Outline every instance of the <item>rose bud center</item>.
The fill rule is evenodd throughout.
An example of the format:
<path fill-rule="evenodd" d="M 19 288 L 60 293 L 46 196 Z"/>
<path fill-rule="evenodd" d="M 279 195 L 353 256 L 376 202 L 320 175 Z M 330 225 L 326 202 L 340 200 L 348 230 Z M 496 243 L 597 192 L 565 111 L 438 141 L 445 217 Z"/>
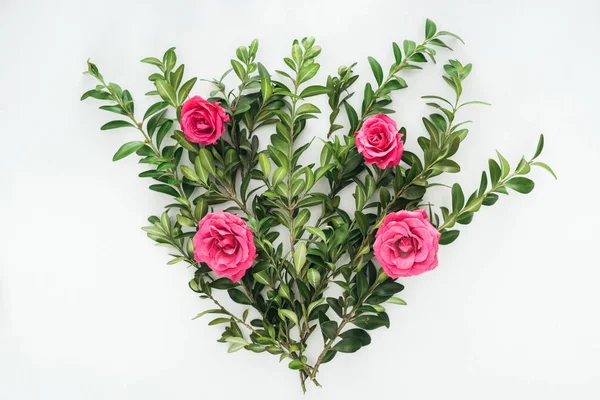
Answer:
<path fill-rule="evenodd" d="M 413 238 L 409 237 L 403 237 L 397 242 L 397 246 L 400 253 L 400 256 L 404 257 L 415 251 L 417 249 L 418 245 L 417 241 Z"/>

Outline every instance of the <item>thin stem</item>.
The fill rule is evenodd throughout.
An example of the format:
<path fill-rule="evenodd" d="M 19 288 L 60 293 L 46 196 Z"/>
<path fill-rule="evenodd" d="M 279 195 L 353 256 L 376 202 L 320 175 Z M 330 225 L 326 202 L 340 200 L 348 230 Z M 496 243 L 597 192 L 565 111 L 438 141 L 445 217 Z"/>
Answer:
<path fill-rule="evenodd" d="M 224 313 L 228 315 L 232 318 L 237 322 L 243 325 L 247 328 L 252 332 L 260 336 L 262 336 L 253 327 L 229 311 L 223 306 L 221 305 L 219 301 L 214 298 L 211 294 L 203 293 L 214 302 L 216 306 L 220 308 Z"/>
<path fill-rule="evenodd" d="M 318 369 L 322 363 L 324 358 L 327 353 L 332 347 L 334 342 L 341 333 L 344 327 L 353 319 L 355 314 L 358 309 L 367 298 L 372 294 L 375 289 L 382 282 L 379 278 L 375 282 L 357 303 L 355 304 L 350 312 L 345 313 L 333 339 L 329 339 L 321 353 L 320 353 L 314 366 L 312 371 L 311 378 L 314 378 L 318 372 Z"/>
<path fill-rule="evenodd" d="M 514 177 L 520 174 L 515 171 L 504 178 L 505 179 L 501 179 L 488 191 L 479 196 L 475 199 L 474 204 L 480 203 L 490 194 L 495 192 L 501 187 L 505 186 L 506 182 L 507 182 Z M 457 219 L 462 215 L 469 212 L 473 212 L 473 210 L 468 207 L 466 207 L 461 210 L 454 216 L 445 221 L 439 228 L 438 226 L 438 231 L 441 231 L 455 224 Z M 531 165 L 532 160 L 527 163 Z"/>
<path fill-rule="evenodd" d="M 300 377 L 301 386 L 303 393 L 306 393 L 306 388 L 304 374 L 304 370 L 299 370 L 299 379 Z"/>
<path fill-rule="evenodd" d="M 153 143 L 150 137 L 144 129 L 143 126 L 143 122 L 138 122 L 135 117 L 125 106 L 125 105 L 120 98 L 105 82 L 102 78 L 97 78 L 102 84 L 105 89 L 109 91 L 109 92 L 113 98 L 126 113 L 140 133 L 143 135 L 145 143 L 150 146 L 156 157 L 162 157 L 161 153 L 157 146 Z M 177 183 L 175 186 L 181 198 L 187 198 L 182 188 L 181 183 Z M 175 180 L 179 180 L 177 170 L 177 168 L 170 168 L 168 171 L 172 173 Z M 193 215 L 192 210 L 189 212 Z"/>
<path fill-rule="evenodd" d="M 428 43 L 439 36 L 435 35 L 429 39 L 427 39 L 420 45 L 416 46 L 414 50 L 410 53 L 405 55 L 404 59 L 392 70 L 390 72 L 386 78 L 378 88 L 375 92 L 373 97 L 369 103 L 365 108 L 365 110 L 357 126 L 359 130 L 367 116 L 368 117 L 372 107 L 380 96 L 381 92 L 386 85 L 400 70 L 408 65 L 409 60 L 416 52 L 417 54 L 417 49 L 427 46 Z"/>
<path fill-rule="evenodd" d="M 290 251 L 293 259 L 295 252 L 295 238 L 294 215 L 295 206 L 292 200 L 293 191 L 292 190 L 293 184 L 294 162 L 293 164 L 294 141 L 294 128 L 297 97 L 295 96 L 292 98 L 291 121 L 292 121 L 290 129 L 290 143 L 288 149 L 288 174 L 287 178 L 288 188 L 288 200 L 287 209 L 290 220 L 289 230 L 290 234 L 289 240 L 290 244 Z M 294 84 L 294 95 L 297 95 L 299 84 L 298 84 L 297 75 Z"/>

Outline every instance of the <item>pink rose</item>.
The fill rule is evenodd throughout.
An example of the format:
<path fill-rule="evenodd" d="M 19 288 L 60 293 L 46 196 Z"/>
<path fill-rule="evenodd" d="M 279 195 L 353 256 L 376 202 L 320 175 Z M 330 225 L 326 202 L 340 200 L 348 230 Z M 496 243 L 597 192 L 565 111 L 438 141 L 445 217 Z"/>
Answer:
<path fill-rule="evenodd" d="M 398 165 L 403 153 L 403 144 L 401 140 L 402 135 L 398 133 L 397 125 L 392 119 L 380 113 L 367 119 L 364 123 L 359 131 L 355 133 L 357 149 L 363 156 L 367 164 L 375 164 L 382 169 Z"/>
<path fill-rule="evenodd" d="M 225 129 L 224 124 L 230 121 L 229 116 L 220 105 L 218 102 L 210 103 L 199 96 L 194 96 L 186 101 L 182 106 L 180 126 L 183 132 L 188 141 L 205 145 L 214 144 L 223 133 Z"/>
<path fill-rule="evenodd" d="M 194 257 L 196 261 L 206 263 L 217 275 L 227 277 L 234 282 L 239 281 L 244 275 L 247 269 L 251 267 L 257 255 L 252 231 L 239 216 L 224 212 L 216 212 L 206 215 L 199 223 L 199 229 L 193 238 L 194 248 Z"/>
<path fill-rule="evenodd" d="M 373 247 L 375 256 L 388 276 L 395 279 L 401 276 L 414 276 L 433 269 L 438 265 L 437 251 L 440 234 L 430 222 L 426 213 L 422 208 L 414 211 L 403 210 L 395 213 L 388 214 L 383 221 L 376 234 L 376 239 Z"/>

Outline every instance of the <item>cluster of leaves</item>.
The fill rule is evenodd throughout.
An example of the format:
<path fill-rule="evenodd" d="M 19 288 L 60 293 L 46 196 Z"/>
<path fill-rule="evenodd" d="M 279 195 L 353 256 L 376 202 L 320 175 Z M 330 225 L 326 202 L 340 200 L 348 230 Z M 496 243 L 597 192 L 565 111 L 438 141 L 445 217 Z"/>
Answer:
<path fill-rule="evenodd" d="M 218 79 L 209 80 L 214 86 L 209 101 L 218 101 L 232 117 L 227 132 L 215 145 L 201 146 L 188 142 L 178 127 L 182 106 L 196 82 L 196 77 L 183 82 L 184 64 L 178 65 L 174 48 L 167 50 L 161 59 L 151 57 L 141 60 L 159 69 L 148 77 L 155 87 L 146 95 L 158 97 L 139 121 L 135 118 L 132 94 L 113 83 L 106 83 L 95 64 L 88 62 L 88 73 L 99 81 L 99 85 L 82 96 L 110 102 L 100 108 L 124 117 L 103 125 L 102 130 L 129 127 L 139 130 L 145 140 L 126 143 L 115 154 L 114 161 L 134 153 L 151 168 L 139 175 L 158 181 L 149 188 L 174 198 L 161 215 L 149 217 L 150 226 L 143 228 L 152 240 L 173 250 L 169 264 L 184 262 L 196 269 L 189 288 L 216 305 L 197 316 L 216 315 L 209 325 L 224 325 L 220 341 L 229 344 L 229 352 L 243 349 L 280 355 L 291 369 L 298 370 L 303 389 L 307 379 L 316 382 L 319 367 L 341 353 L 352 353 L 372 342 L 368 331 L 391 325 L 384 304 L 406 304 L 396 295 L 405 288 L 376 268 L 371 251 L 375 232 L 387 214 L 396 210 L 422 207 L 427 189 L 437 184 L 431 180 L 442 174 L 460 172 L 460 166 L 452 159 L 469 133 L 464 123 L 455 121 L 461 107 L 480 102 L 461 102 L 464 83 L 472 67 L 451 59 L 444 67 L 444 80 L 455 94 L 453 102 L 437 95 L 423 96 L 435 111 L 423 119 L 425 136 L 417 138 L 423 156 L 405 150 L 400 166 L 383 170 L 366 164 L 354 145 L 354 133 L 370 115 L 393 112 L 391 94 L 407 86 L 401 72 L 416 69 L 429 60 L 435 62 L 436 48 L 451 49 L 441 38 L 459 38 L 450 32 L 438 31 L 433 21 L 427 20 L 424 40 L 421 45 L 409 40 L 392 45 L 394 60 L 386 77 L 378 60 L 368 57 L 374 81 L 365 84 L 360 113 L 348 102 L 354 94 L 350 90 L 359 77 L 352 72 L 355 64 L 337 69 L 337 76 L 329 76 L 325 85 L 311 84 L 321 65 L 316 61 L 321 49 L 312 37 L 292 42 L 291 55 L 282 60 L 289 69 L 271 72 L 257 60 L 258 40 L 237 49 L 230 68 Z M 192 240 L 198 223 L 213 207 L 224 203 L 227 210 L 241 213 L 253 231 L 259 255 L 250 271 L 237 283 L 215 276 L 207 265 L 194 261 Z M 451 186 L 452 208 L 440 207 L 438 213 L 429 206 L 432 223 L 441 231 L 441 244 L 449 244 L 459 236 L 454 224 L 468 224 L 480 207 L 494 204 L 509 189 L 525 194 L 533 190 L 533 181 L 525 177 L 535 165 L 554 173 L 546 164 L 536 161 L 543 148 L 543 135 L 532 160 L 522 159 L 513 172 L 503 155 L 489 162 L 489 173 L 483 172 L 480 187 L 466 200 L 460 185 Z M 297 145 L 298 138 L 321 111 L 309 98 L 321 95 L 328 96 L 330 126 L 318 164 L 301 164 L 302 155 L 314 142 Z M 319 357 L 311 363 L 305 355 L 308 338 L 319 328 L 325 342 Z M 248 307 L 239 317 L 222 305 L 214 291 L 225 290 L 232 301 Z M 343 210 L 340 206 L 340 191 L 353 186 L 355 210 Z M 271 132 L 269 143 L 261 150 L 256 132 L 260 128 L 262 137 Z M 329 193 L 312 191 L 321 178 L 328 182 Z M 231 90 L 224 82 L 232 70 L 238 82 Z M 333 134 L 347 127 L 347 134 Z M 338 294 L 333 296 L 331 288 L 336 286 Z M 347 123 L 339 121 L 345 113 Z M 406 129 L 398 131 L 406 138 Z M 280 238 L 282 229 L 289 233 Z"/>

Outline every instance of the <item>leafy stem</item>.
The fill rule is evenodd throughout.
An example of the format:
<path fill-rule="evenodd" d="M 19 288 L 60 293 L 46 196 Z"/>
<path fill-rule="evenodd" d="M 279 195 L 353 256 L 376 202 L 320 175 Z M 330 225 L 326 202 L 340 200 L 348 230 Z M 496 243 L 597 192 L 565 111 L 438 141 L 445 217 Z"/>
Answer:
<path fill-rule="evenodd" d="M 330 351 L 335 341 L 340 335 L 345 326 L 350 322 L 351 322 L 359 308 L 365 301 L 373 292 L 385 279 L 377 279 L 369 288 L 367 292 L 362 296 L 352 308 L 351 312 L 345 312 L 341 319 L 341 320 L 333 338 L 329 339 L 325 344 L 323 349 L 317 358 L 312 371 L 311 378 L 316 376 L 317 373 L 320 366 L 323 362 L 324 358 L 328 351 Z"/>

